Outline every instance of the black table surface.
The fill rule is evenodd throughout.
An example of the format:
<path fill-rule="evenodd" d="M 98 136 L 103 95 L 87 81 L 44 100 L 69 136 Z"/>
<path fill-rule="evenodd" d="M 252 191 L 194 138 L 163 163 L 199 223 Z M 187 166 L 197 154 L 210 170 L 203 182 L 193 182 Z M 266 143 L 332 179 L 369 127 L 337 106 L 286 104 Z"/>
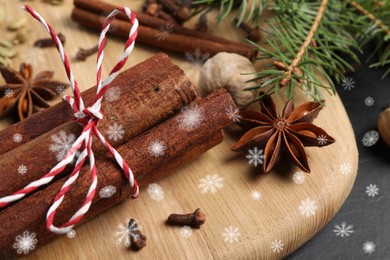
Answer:
<path fill-rule="evenodd" d="M 291 260 L 299 259 L 324 260 L 343 259 L 347 260 L 370 259 L 390 259 L 390 150 L 381 139 L 375 142 L 375 137 L 377 129 L 377 122 L 380 112 L 390 104 L 390 76 L 381 80 L 384 70 L 372 70 L 367 64 L 363 64 L 359 71 L 348 76 L 354 86 L 349 88 L 341 83 L 337 88 L 338 93 L 345 106 L 353 127 L 359 152 L 359 168 L 357 177 L 351 193 L 337 215 L 313 238 L 286 259 Z M 363 142 L 364 137 L 368 132 L 374 139 L 366 143 L 367 139 Z"/>

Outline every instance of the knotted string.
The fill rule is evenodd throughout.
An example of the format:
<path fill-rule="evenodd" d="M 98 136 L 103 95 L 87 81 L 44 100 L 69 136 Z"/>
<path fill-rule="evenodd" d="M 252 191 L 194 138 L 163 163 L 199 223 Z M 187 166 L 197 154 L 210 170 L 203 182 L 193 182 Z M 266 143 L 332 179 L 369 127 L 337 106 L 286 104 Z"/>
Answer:
<path fill-rule="evenodd" d="M 65 96 L 64 99 L 71 106 L 74 111 L 74 119 L 83 126 L 83 131 L 71 147 L 64 158 L 45 175 L 29 184 L 22 189 L 8 196 L 0 198 L 0 208 L 4 207 L 10 203 L 18 200 L 36 190 L 40 187 L 49 183 L 71 163 L 76 155 L 76 152 L 80 150 L 80 154 L 73 170 L 69 177 L 57 194 L 47 213 L 46 217 L 48 230 L 57 234 L 64 234 L 71 230 L 82 218 L 88 211 L 96 192 L 97 182 L 97 173 L 94 153 L 92 149 L 92 139 L 93 135 L 97 136 L 100 141 L 107 147 L 123 171 L 130 184 L 133 199 L 139 196 L 139 188 L 132 172 L 126 162 L 122 157 L 101 134 L 97 127 L 99 122 L 103 117 L 101 110 L 101 101 L 111 82 L 115 79 L 118 74 L 120 69 L 125 65 L 129 55 L 134 48 L 135 40 L 138 33 L 138 21 L 135 14 L 128 7 L 119 7 L 112 11 L 107 17 L 102 27 L 98 45 L 96 72 L 97 88 L 97 94 L 89 107 L 85 108 L 83 100 L 81 97 L 79 88 L 71 70 L 69 60 L 63 49 L 61 42 L 51 26 L 44 19 L 40 14 L 33 10 L 30 6 L 26 5 L 22 9 L 28 12 L 37 20 L 42 23 L 53 40 L 58 50 L 66 71 L 74 97 Z M 110 25 L 115 16 L 121 12 L 126 14 L 132 25 L 124 50 L 117 63 L 111 71 L 107 79 L 101 80 L 102 63 L 104 56 L 104 48 L 106 40 L 106 34 L 110 27 Z M 86 198 L 82 205 L 74 215 L 66 222 L 58 227 L 53 225 L 54 218 L 57 210 L 71 186 L 77 179 L 87 157 L 89 158 L 91 177 L 91 183 Z"/>

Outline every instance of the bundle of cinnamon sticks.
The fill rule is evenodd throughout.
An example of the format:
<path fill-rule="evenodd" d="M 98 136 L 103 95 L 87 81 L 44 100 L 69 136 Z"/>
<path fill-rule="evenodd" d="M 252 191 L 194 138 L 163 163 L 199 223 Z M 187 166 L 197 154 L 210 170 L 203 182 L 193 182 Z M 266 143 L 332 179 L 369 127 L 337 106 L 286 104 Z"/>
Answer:
<path fill-rule="evenodd" d="M 203 55 L 207 55 L 211 57 L 220 52 L 227 52 L 236 53 L 246 57 L 251 60 L 255 60 L 257 53 L 256 49 L 248 44 L 236 42 L 215 36 L 202 32 L 186 28 L 180 25 L 155 17 L 141 13 L 136 13 L 140 24 L 138 38 L 138 42 L 155 47 L 186 54 L 191 54 L 197 52 Z M 102 14 L 110 13 L 116 6 L 101 1 L 89 0 L 74 0 L 75 7 L 72 12 L 71 18 L 81 25 L 100 31 L 103 19 L 101 18 Z M 112 27 L 116 28 L 111 31 L 112 34 L 122 37 L 127 38 L 131 25 L 127 20 L 126 15 L 119 15 L 117 20 L 113 21 Z"/>
<path fill-rule="evenodd" d="M 111 143 L 129 164 L 141 188 L 150 183 L 170 173 L 179 167 L 193 160 L 223 140 L 223 128 L 232 123 L 226 109 L 236 108 L 231 97 L 225 90 L 218 91 L 203 99 L 197 97 L 194 86 L 181 69 L 172 63 L 166 54 L 158 54 L 120 74 L 110 85 L 122 93 L 114 103 L 104 99 L 102 106 L 104 117 L 98 126 Z M 39 113 L 0 132 L 2 143 L 0 150 L 0 197 L 6 196 L 18 190 L 47 173 L 58 161 L 62 143 L 64 149 L 81 133 L 81 126 L 71 120 L 71 108 L 64 102 Z M 26 231 L 36 234 L 37 246 L 44 244 L 56 237 L 46 229 L 46 214 L 56 194 L 67 179 L 72 167 L 67 167 L 61 176 L 46 187 L 1 210 L 0 215 L 0 253 L 14 251 L 15 239 Z M 95 196 L 91 208 L 82 221 L 86 221 L 128 197 L 130 193 L 128 182 L 110 154 L 97 140 L 94 147 L 98 172 L 98 181 L 97 194 L 106 187 L 114 187 L 116 191 L 112 196 Z M 78 179 L 68 193 L 56 214 L 55 225 L 62 225 L 82 204 L 90 184 L 89 166 L 84 166 Z M 83 98 L 87 104 L 95 96 L 96 87 L 82 93 Z M 112 126 L 120 126 L 121 131 L 113 134 Z M 14 135 L 22 137 L 13 142 Z M 26 171 L 17 171 L 22 165 Z M 155 149 L 154 144 L 159 144 L 159 149 Z"/>

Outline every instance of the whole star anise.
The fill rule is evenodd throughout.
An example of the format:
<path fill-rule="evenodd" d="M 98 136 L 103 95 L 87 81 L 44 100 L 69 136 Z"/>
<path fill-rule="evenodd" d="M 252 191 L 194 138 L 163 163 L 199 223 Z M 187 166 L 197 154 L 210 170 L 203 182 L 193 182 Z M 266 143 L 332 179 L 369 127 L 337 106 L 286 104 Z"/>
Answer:
<path fill-rule="evenodd" d="M 249 148 L 255 145 L 264 148 L 264 154 L 263 169 L 265 173 L 270 171 L 281 158 L 283 152 L 289 156 L 293 163 L 306 172 L 310 172 L 307 157 L 304 146 L 325 146 L 335 142 L 334 138 L 330 136 L 322 129 L 312 124 L 312 122 L 317 116 L 323 106 L 317 102 L 307 102 L 294 109 L 293 99 L 286 103 L 281 117 L 277 111 L 273 99 L 269 96 L 265 96 L 260 102 L 261 112 L 250 110 L 240 112 L 241 118 L 239 123 L 246 132 L 232 148 L 233 151 L 241 151 Z"/>
<path fill-rule="evenodd" d="M 21 63 L 19 72 L 9 67 L 0 66 L 0 72 L 7 84 L 0 85 L 0 118 L 7 116 L 17 108 L 19 120 L 21 120 L 33 114 L 34 106 L 35 105 L 42 108 L 46 108 L 50 106 L 46 101 L 52 99 L 61 93 L 68 85 L 61 82 L 52 80 L 54 72 L 52 71 L 44 71 L 39 73 L 33 79 L 32 74 L 32 68 L 30 64 Z"/>

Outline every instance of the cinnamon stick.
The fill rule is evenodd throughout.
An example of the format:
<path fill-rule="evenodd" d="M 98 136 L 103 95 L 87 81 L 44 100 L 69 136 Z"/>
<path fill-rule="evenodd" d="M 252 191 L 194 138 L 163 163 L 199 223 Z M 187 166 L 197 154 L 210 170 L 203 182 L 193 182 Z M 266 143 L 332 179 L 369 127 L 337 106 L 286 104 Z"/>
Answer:
<path fill-rule="evenodd" d="M 131 165 L 134 174 L 142 187 L 166 174 L 166 171 L 181 165 L 181 160 L 191 159 L 210 145 L 204 144 L 212 135 L 213 145 L 220 141 L 221 129 L 232 123 L 226 112 L 227 108 L 234 106 L 234 102 L 226 91 L 221 90 L 206 98 L 197 100 L 194 107 L 201 115 L 199 125 L 191 129 L 181 127 L 184 112 L 165 121 L 148 132 L 129 141 L 117 149 Z M 61 179 L 55 183 L 10 207 L 0 213 L 1 230 L 0 235 L 0 251 L 10 250 L 16 236 L 26 230 L 36 233 L 39 245 L 49 241 L 54 235 L 47 231 L 45 225 L 45 215 L 55 195 L 65 180 Z M 94 216 L 128 196 L 130 191 L 127 180 L 123 177 L 123 173 L 117 168 L 110 155 L 100 156 L 97 161 L 98 173 L 98 191 L 109 184 L 116 187 L 117 193 L 109 199 L 95 197 L 91 209 L 85 217 L 85 221 Z M 90 183 L 90 178 L 88 172 L 88 167 L 83 167 L 79 178 L 69 192 L 57 212 L 56 218 L 57 224 L 62 223 L 72 215 L 82 203 Z M 164 143 L 166 148 L 163 156 L 152 156 L 149 151 L 150 143 L 157 140 Z M 188 149 L 194 151 L 187 154 Z M 200 143 L 204 145 L 193 147 Z M 19 216 L 16 220 L 14 216 Z"/>
<path fill-rule="evenodd" d="M 137 74 L 131 73 L 130 79 L 127 71 L 119 75 L 112 84 L 111 88 L 116 88 L 122 95 L 113 102 L 104 101 L 101 106 L 104 116 L 98 127 L 115 148 L 156 125 L 165 119 L 175 114 L 184 106 L 189 104 L 196 96 L 194 86 L 181 69 L 172 63 L 166 55 L 158 55 L 151 59 L 142 66 L 137 67 Z M 77 122 L 69 121 L 45 133 L 31 141 L 12 150 L 0 156 L 0 197 L 6 196 L 22 188 L 50 171 L 60 159 L 59 156 L 67 144 L 71 145 L 79 135 L 82 129 Z M 97 139 L 94 143 L 95 155 L 107 150 Z M 26 166 L 27 172 L 21 174 L 17 169 Z M 63 175 L 70 174 L 71 166 L 64 170 Z M 72 135 L 74 140 L 69 141 Z M 67 150 L 61 154 L 64 156 Z"/>
<path fill-rule="evenodd" d="M 151 46 L 185 54 L 199 52 L 204 55 L 213 56 L 220 52 L 225 52 L 236 53 L 246 57 L 251 60 L 255 59 L 257 52 L 253 47 L 247 46 L 239 46 L 231 44 L 212 41 L 175 33 L 170 33 L 168 37 L 161 37 L 161 39 L 157 40 L 158 36 L 162 33 L 160 30 L 153 28 L 140 25 L 139 28 L 139 33 L 137 38 L 138 42 Z M 75 7 L 72 12 L 72 19 L 82 25 L 92 29 L 99 30 L 101 29 L 101 20 L 98 14 Z M 117 36 L 124 37 L 128 37 L 128 33 L 131 27 L 130 23 L 118 19 L 112 22 L 114 29 L 111 33 Z"/>
<path fill-rule="evenodd" d="M 64 102 L 60 102 L 52 107 L 41 111 L 22 121 L 12 125 L 0 132 L 0 138 L 1 142 L 0 149 L 0 155 L 4 154 L 36 138 L 72 119 L 73 111 L 68 104 Z M 111 86 L 119 89 L 120 92 L 133 91 L 133 89 L 143 88 L 147 87 L 152 88 L 165 81 L 169 80 L 172 84 L 176 85 L 175 80 L 175 75 L 169 74 L 161 79 L 158 78 L 175 66 L 170 61 L 167 55 L 161 53 L 140 63 L 120 74 L 110 85 Z M 81 93 L 81 95 L 85 102 L 85 104 L 89 104 L 93 99 L 96 93 L 96 86 Z M 192 102 L 196 94 L 192 90 L 181 92 L 186 103 Z M 22 138 L 21 142 L 16 142 L 12 139 L 15 134 L 20 134 Z M 155 75 L 149 72 L 152 70 L 161 72 Z M 178 72 L 177 66 L 174 72 Z M 139 101 L 143 99 L 145 97 L 140 97 Z M 159 103 L 157 109 L 161 108 Z M 174 111 L 169 111 L 173 114 Z M 123 85 L 120 83 L 126 83 Z M 186 96 L 187 92 L 188 98 Z"/>
<path fill-rule="evenodd" d="M 215 36 L 211 34 L 200 32 L 192 29 L 186 28 L 180 25 L 174 23 L 168 22 L 162 19 L 145 14 L 141 13 L 137 13 L 137 18 L 139 21 L 140 25 L 160 30 L 160 34 L 162 28 L 169 28 L 173 33 L 185 35 L 205 40 L 231 45 L 235 45 L 241 47 L 255 49 L 252 47 L 245 43 L 237 42 L 233 41 L 223 38 Z M 102 1 L 80 0 L 74 0 L 74 4 L 77 8 L 92 12 L 92 13 L 99 14 L 105 13 L 108 14 L 114 10 L 116 6 Z M 117 18 L 128 22 L 128 18 L 123 14 L 118 14 Z"/>

